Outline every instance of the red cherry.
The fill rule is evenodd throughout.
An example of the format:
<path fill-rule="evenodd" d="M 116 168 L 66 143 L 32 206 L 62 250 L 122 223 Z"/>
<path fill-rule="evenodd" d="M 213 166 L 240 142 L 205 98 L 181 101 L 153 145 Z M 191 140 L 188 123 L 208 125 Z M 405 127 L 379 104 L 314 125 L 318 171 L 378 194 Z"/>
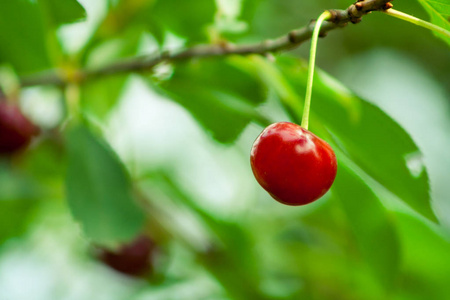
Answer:
<path fill-rule="evenodd" d="M 251 151 L 251 164 L 254 175 L 259 184 L 276 200 L 284 204 L 296 206 L 308 204 L 322 197 L 330 188 L 335 178 L 337 171 L 337 164 L 335 155 L 330 145 L 309 131 L 296 124 L 287 122 L 273 123 L 265 128 L 255 141 Z"/>
<path fill-rule="evenodd" d="M 26 147 L 30 142 L 33 136 L 37 135 L 39 133 L 39 129 L 25 117 L 17 106 L 9 104 L 5 101 L 0 101 L 0 154 L 9 155 L 14 153 Z"/>
<path fill-rule="evenodd" d="M 140 236 L 133 241 L 120 247 L 117 251 L 113 251 L 105 249 L 100 249 L 99 257 L 104 263 L 113 269 L 121 273 L 132 276 L 140 276 L 152 270 L 152 257 L 155 253 L 156 247 L 155 243 L 148 236 Z"/>

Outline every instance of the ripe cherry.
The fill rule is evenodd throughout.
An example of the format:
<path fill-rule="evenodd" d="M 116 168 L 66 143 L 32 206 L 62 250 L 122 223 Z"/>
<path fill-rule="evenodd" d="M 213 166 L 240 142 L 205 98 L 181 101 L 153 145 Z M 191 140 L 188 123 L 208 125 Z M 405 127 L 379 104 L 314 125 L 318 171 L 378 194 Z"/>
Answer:
<path fill-rule="evenodd" d="M 140 276 L 152 270 L 152 259 L 156 249 L 156 245 L 153 240 L 146 236 L 142 235 L 131 242 L 120 247 L 118 250 L 114 251 L 106 249 L 100 249 L 98 256 L 100 260 L 113 269 L 121 273 L 131 276 Z"/>
<path fill-rule="evenodd" d="M 251 151 L 251 164 L 254 175 L 259 184 L 276 200 L 284 204 L 296 206 L 308 204 L 322 197 L 330 188 L 335 178 L 337 171 L 337 164 L 335 155 L 330 145 L 309 131 L 296 124 L 288 122 L 273 123 L 265 128 L 255 141 Z"/>
<path fill-rule="evenodd" d="M 37 135 L 39 133 L 39 129 L 23 115 L 18 106 L 0 100 L 0 154 L 6 155 L 10 155 L 26 147 L 30 142 L 33 136 Z"/>

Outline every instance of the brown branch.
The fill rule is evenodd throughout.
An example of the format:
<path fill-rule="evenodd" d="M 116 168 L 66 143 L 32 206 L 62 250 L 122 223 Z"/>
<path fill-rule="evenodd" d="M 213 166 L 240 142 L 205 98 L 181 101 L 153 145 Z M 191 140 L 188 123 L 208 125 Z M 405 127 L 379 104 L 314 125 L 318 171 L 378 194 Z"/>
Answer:
<path fill-rule="evenodd" d="M 263 54 L 267 53 L 293 49 L 311 38 L 312 33 L 314 26 L 314 21 L 300 29 L 291 31 L 288 34 L 272 40 L 267 40 L 261 43 L 237 45 L 228 44 L 224 45 L 201 45 L 186 49 L 177 51 L 164 52 L 160 54 L 137 57 L 115 63 L 95 69 L 90 69 L 80 70 L 73 72 L 64 72 L 61 70 L 35 74 L 21 79 L 21 86 L 24 87 L 40 85 L 64 85 L 69 82 L 79 82 L 94 78 L 115 74 L 131 72 L 139 72 L 151 70 L 156 65 L 160 63 L 169 61 L 173 62 L 195 58 L 216 57 L 220 56 L 235 55 Z M 329 10 L 332 15 L 331 19 L 324 23 L 320 33 L 322 38 L 330 31 L 337 28 L 343 27 L 349 23 L 356 23 L 360 22 L 362 17 L 372 11 L 384 10 L 392 7 L 391 0 L 360 0 L 350 6 L 345 10 Z"/>

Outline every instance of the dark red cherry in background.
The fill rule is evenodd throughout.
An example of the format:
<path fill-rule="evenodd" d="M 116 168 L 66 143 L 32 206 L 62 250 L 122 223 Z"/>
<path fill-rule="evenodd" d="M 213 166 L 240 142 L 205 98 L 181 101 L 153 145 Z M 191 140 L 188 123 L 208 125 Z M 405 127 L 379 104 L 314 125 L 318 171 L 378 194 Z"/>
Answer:
<path fill-rule="evenodd" d="M 106 249 L 99 249 L 98 257 L 104 263 L 113 269 L 119 272 L 127 275 L 136 277 L 144 275 L 152 271 L 153 265 L 152 259 L 153 260 L 157 247 L 153 240 L 146 236 L 142 235 L 131 242 L 120 247 L 118 250 L 114 251 Z"/>
<path fill-rule="evenodd" d="M 5 101 L 0 101 L 0 154 L 9 155 L 21 150 L 28 146 L 32 138 L 39 133 L 39 129 L 26 117 L 22 113 L 19 107 L 13 104 L 10 104 Z"/>
<path fill-rule="evenodd" d="M 255 141 L 251 151 L 251 166 L 255 177 L 259 184 L 276 200 L 284 204 L 297 206 L 308 204 L 322 197 L 330 188 L 335 178 L 337 171 L 337 164 L 335 155 L 330 145 L 309 131 L 296 124 L 288 122 L 273 123 L 265 128 Z"/>

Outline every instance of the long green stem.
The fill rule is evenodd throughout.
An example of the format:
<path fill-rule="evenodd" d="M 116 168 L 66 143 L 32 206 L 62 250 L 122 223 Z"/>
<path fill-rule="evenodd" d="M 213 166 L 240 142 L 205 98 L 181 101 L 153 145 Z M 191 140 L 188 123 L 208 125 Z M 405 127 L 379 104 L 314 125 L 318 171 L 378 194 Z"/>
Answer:
<path fill-rule="evenodd" d="M 389 15 L 400 19 L 411 23 L 428 29 L 444 35 L 450 38 L 450 31 L 447 30 L 443 28 L 428 22 L 415 17 L 396 10 L 394 9 L 389 9 L 384 11 L 385 13 Z"/>
<path fill-rule="evenodd" d="M 323 22 L 331 17 L 331 13 L 328 11 L 324 11 L 319 17 L 316 22 L 312 37 L 311 44 L 309 64 L 308 71 L 307 85 L 306 92 L 305 101 L 302 119 L 301 126 L 306 129 L 308 129 L 311 100 L 313 83 L 314 71 L 316 54 L 318 39 L 320 31 L 321 26 Z"/>

